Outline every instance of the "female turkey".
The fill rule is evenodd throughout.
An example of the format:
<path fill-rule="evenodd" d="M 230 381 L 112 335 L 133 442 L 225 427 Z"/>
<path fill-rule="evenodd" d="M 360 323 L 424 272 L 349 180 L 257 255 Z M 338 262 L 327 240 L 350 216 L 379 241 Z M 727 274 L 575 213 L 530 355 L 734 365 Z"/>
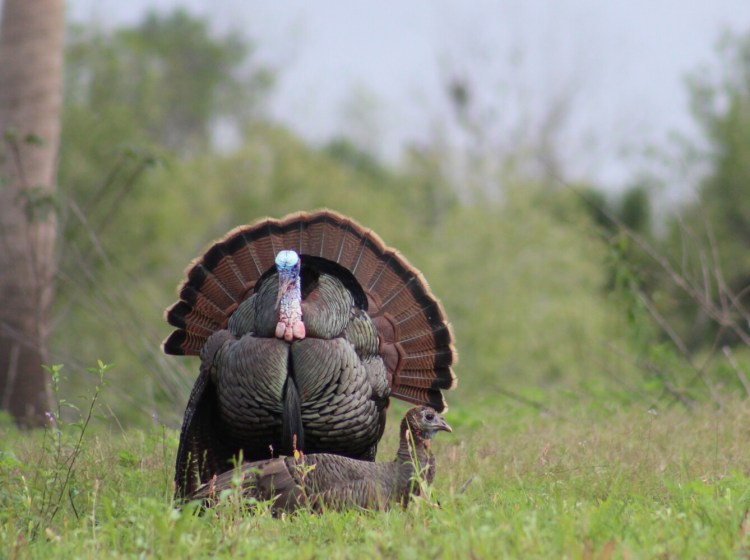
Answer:
<path fill-rule="evenodd" d="M 388 509 L 394 502 L 406 507 L 412 496 L 420 494 L 420 479 L 432 484 L 435 473 L 435 460 L 430 448 L 431 440 L 438 431 L 453 431 L 434 409 L 424 406 L 411 409 L 401 422 L 400 443 L 394 462 L 374 463 L 331 454 L 297 454 L 291 457 L 244 463 L 237 469 L 231 469 L 198 488 L 191 498 L 203 500 L 208 507 L 215 505 L 223 491 L 236 488 L 238 479 L 243 497 L 267 501 L 273 499 L 273 511 L 290 511 L 305 507 L 316 511 L 357 507 L 374 510 Z"/>
<path fill-rule="evenodd" d="M 278 220 L 268 218 L 233 230 L 190 266 L 179 292 L 180 300 L 167 310 L 166 319 L 177 329 L 163 342 L 166 354 L 201 355 L 201 368 L 185 412 L 176 465 L 176 495 L 183 498 L 218 473 L 228 470 L 239 453 L 249 460 L 265 459 L 299 450 L 309 453 L 326 452 L 372 461 L 383 433 L 389 396 L 443 411 L 446 407 L 441 391 L 456 386 L 452 366 L 456 359 L 450 329 L 441 306 L 431 293 L 421 274 L 393 249 L 386 247 L 377 235 L 344 216 L 331 211 L 294 214 Z"/>

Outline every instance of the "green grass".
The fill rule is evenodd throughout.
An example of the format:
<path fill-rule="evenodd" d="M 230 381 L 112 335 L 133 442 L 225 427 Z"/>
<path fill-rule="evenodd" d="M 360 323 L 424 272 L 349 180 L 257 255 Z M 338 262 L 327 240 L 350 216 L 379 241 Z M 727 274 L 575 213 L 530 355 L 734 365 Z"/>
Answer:
<path fill-rule="evenodd" d="M 472 407 L 457 407 L 447 415 L 455 433 L 440 435 L 435 444 L 439 471 L 430 496 L 417 499 L 407 511 L 301 514 L 274 520 L 262 505 L 256 515 L 246 515 L 234 504 L 227 504 L 218 515 L 174 510 L 170 500 L 177 432 L 157 427 L 150 431 L 114 432 L 100 426 L 85 437 L 57 513 L 51 518 L 44 507 L 61 495 L 53 474 L 73 449 L 80 430 L 68 427 L 61 440 L 63 460 L 55 460 L 55 434 L 21 433 L 8 426 L 3 427 L 0 463 L 0 558 L 208 557 L 347 558 L 360 556 L 410 558 L 494 558 L 498 557 L 549 558 L 732 557 L 750 554 L 750 538 L 742 520 L 750 504 L 750 451 L 745 443 L 750 429 L 750 411 L 744 401 L 728 399 L 721 410 L 706 406 L 690 412 L 677 407 L 654 414 L 638 406 L 612 407 L 575 406 L 562 400 L 547 414 L 504 400 Z M 396 445 L 396 418 L 404 408 L 397 405 L 391 415 L 380 459 L 391 458 Z"/>

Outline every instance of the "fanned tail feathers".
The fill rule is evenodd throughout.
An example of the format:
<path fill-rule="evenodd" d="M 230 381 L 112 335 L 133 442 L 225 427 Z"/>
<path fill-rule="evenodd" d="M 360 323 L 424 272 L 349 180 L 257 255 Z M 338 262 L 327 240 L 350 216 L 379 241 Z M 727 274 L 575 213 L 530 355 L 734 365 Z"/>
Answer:
<path fill-rule="evenodd" d="M 457 382 L 452 367 L 456 361 L 451 329 L 440 304 L 431 292 L 425 279 L 397 250 L 387 247 L 376 233 L 333 211 L 325 210 L 311 213 L 298 212 L 278 220 L 267 218 L 250 225 L 237 227 L 212 246 L 187 269 L 187 277 L 179 289 L 179 300 L 166 311 L 166 320 L 177 329 L 164 341 L 163 348 L 167 354 L 198 355 L 207 338 L 214 332 L 227 327 L 229 317 L 245 299 L 251 295 L 259 278 L 273 266 L 276 254 L 283 249 L 295 250 L 301 255 L 304 264 L 306 255 L 335 262 L 349 270 L 363 289 L 368 299 L 362 305 L 373 319 L 379 332 L 380 344 L 379 352 L 386 365 L 393 396 L 411 403 L 428 405 L 440 412 L 447 408 L 440 390 L 453 388 Z"/>

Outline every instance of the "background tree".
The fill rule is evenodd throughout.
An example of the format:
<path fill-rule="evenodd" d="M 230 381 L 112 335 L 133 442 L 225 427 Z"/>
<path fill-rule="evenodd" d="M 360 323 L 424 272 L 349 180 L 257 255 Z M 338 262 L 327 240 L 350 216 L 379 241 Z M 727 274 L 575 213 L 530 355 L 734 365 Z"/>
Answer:
<path fill-rule="evenodd" d="M 235 33 L 218 34 L 212 31 L 207 21 L 191 15 L 181 8 L 168 13 L 150 12 L 136 25 L 106 31 L 96 27 L 75 26 L 66 50 L 66 126 L 79 121 L 78 127 L 69 132 L 80 132 L 80 126 L 101 123 L 119 124 L 122 141 L 148 141 L 179 155 L 193 154 L 208 150 L 216 127 L 222 119 L 242 125 L 257 113 L 260 101 L 271 80 L 271 74 L 263 67 L 251 62 L 252 46 L 249 40 Z M 90 113 L 91 120 L 84 120 L 81 112 Z"/>
<path fill-rule="evenodd" d="M 47 360 L 47 345 L 55 268 L 56 213 L 55 208 L 55 166 L 58 148 L 62 91 L 64 4 L 62 0 L 4 0 L 0 33 L 0 130 L 3 134 L 2 171 L 3 180 L 0 195 L 0 407 L 11 412 L 19 422 L 28 425 L 41 425 L 50 406 L 48 384 L 42 366 Z"/>
<path fill-rule="evenodd" d="M 670 320 L 687 347 L 695 351 L 735 343 L 750 335 L 746 321 L 750 283 L 750 32 L 742 34 L 725 34 L 720 42 L 717 62 L 692 74 L 688 82 L 692 113 L 701 133 L 700 143 L 685 143 L 681 145 L 680 160 L 688 163 L 698 181 L 693 180 L 695 197 L 685 203 L 677 214 L 667 222 L 667 235 L 662 250 L 665 255 L 671 255 L 674 268 L 683 278 L 689 289 L 681 288 L 672 275 L 662 273 L 659 289 L 662 294 L 659 310 Z"/>

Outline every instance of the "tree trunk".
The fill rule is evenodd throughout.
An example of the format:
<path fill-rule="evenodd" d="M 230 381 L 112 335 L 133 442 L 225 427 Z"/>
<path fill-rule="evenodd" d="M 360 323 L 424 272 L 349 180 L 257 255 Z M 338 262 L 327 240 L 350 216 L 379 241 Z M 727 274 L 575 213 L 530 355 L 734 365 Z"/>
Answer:
<path fill-rule="evenodd" d="M 64 15 L 64 0 L 4 0 L 0 30 L 0 132 L 2 140 L 0 169 L 0 407 L 10 412 L 21 425 L 42 425 L 51 404 L 49 379 L 42 367 L 47 361 L 47 344 L 55 269 L 54 245 L 57 231 L 55 174 L 61 119 Z"/>

